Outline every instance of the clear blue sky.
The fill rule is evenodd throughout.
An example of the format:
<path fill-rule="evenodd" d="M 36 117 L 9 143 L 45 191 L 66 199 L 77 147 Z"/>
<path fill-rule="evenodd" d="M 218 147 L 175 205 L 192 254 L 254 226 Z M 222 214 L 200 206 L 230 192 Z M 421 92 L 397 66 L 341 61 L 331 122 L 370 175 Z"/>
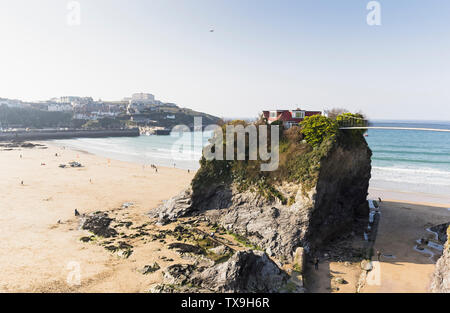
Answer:
<path fill-rule="evenodd" d="M 81 26 L 69 27 L 66 22 L 68 0 L 0 0 L 0 97 L 17 98 L 27 100 L 43 100 L 54 96 L 69 95 L 91 96 L 108 100 L 117 100 L 136 92 L 151 92 L 159 99 L 221 116 L 254 116 L 263 109 L 300 107 L 310 109 L 341 107 L 364 112 L 371 118 L 450 120 L 450 2 L 442 0 L 381 0 L 382 26 L 368 26 L 366 20 L 368 0 L 311 0 L 307 1 L 259 0 L 81 0 Z"/>

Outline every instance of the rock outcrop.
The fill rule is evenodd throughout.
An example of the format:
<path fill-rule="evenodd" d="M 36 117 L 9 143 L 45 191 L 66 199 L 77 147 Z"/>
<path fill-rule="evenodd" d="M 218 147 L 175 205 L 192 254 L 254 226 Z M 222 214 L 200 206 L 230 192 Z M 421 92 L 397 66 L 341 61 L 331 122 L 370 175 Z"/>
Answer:
<path fill-rule="evenodd" d="M 306 254 L 338 235 L 350 230 L 355 218 L 359 216 L 368 216 L 369 210 L 366 201 L 371 169 L 371 152 L 364 140 L 361 144 L 348 147 L 336 145 L 325 158 L 321 160 L 317 175 L 318 179 L 315 185 L 306 192 L 301 183 L 281 182 L 275 187 L 287 199 L 293 199 L 288 203 L 283 203 L 279 199 L 271 200 L 252 190 L 241 191 L 236 184 L 216 183 L 210 184 L 197 194 L 190 189 L 170 200 L 160 207 L 152 211 L 150 215 L 157 218 L 161 224 L 173 222 L 178 218 L 191 215 L 202 214 L 213 224 L 223 227 L 229 232 L 245 237 L 249 242 L 273 256 L 289 260 L 293 259 L 296 248 L 304 246 Z"/>
<path fill-rule="evenodd" d="M 194 284 L 215 292 L 221 292 L 246 293 L 250 292 L 261 293 L 269 293 L 278 292 L 287 283 L 289 276 L 278 267 L 264 252 L 248 250 L 238 252 L 231 257 L 227 262 L 218 264 L 205 270 L 198 275 L 194 276 L 192 280 Z"/>
<path fill-rule="evenodd" d="M 81 227 L 83 230 L 87 230 L 98 236 L 102 237 L 107 238 L 113 237 L 117 235 L 117 231 L 114 229 L 109 227 L 113 219 L 108 217 L 107 213 L 101 213 L 99 214 L 93 214 L 89 216 L 83 218 L 81 222 Z"/>
<path fill-rule="evenodd" d="M 440 241 L 442 244 L 446 244 L 445 243 L 448 239 L 447 231 L 450 226 L 450 222 L 446 223 L 430 227 L 430 230 L 436 233 L 437 234 L 437 238 L 436 239 Z"/>
<path fill-rule="evenodd" d="M 174 221 L 179 217 L 185 216 L 193 211 L 192 201 L 191 199 L 192 193 L 192 189 L 187 189 L 176 196 L 172 198 L 167 201 L 160 207 L 156 210 L 150 212 L 150 217 L 155 217 L 159 219 L 159 224 L 164 225 L 170 223 Z"/>
<path fill-rule="evenodd" d="M 450 226 L 447 230 L 447 242 L 444 248 L 443 254 L 439 260 L 438 260 L 432 280 L 431 291 L 435 293 L 450 293 Z"/>
<path fill-rule="evenodd" d="M 289 292 L 304 292 L 303 286 L 293 284 L 293 289 L 289 284 L 289 275 L 278 267 L 265 253 L 260 251 L 247 250 L 235 253 L 228 261 L 209 267 L 197 267 L 193 265 L 188 265 L 176 264 L 168 267 L 163 274 L 163 283 L 154 286 L 149 290 L 152 292 L 213 292 L 236 293 L 271 293 L 287 291 L 289 285 Z"/>

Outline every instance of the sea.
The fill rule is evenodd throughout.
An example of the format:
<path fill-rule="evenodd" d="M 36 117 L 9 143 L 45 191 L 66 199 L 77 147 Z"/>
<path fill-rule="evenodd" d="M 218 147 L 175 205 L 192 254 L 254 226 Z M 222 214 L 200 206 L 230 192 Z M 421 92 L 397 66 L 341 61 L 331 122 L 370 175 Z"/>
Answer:
<path fill-rule="evenodd" d="M 450 199 L 450 132 L 443 132 L 419 130 L 402 130 L 370 129 L 365 137 L 373 153 L 370 187 L 374 195 L 383 195 L 384 191 L 396 192 L 403 195 L 403 200 L 417 200 L 418 193 L 429 197 L 423 202 L 448 202 L 441 199 Z M 57 144 L 99 155 L 109 158 L 124 161 L 135 162 L 146 165 L 154 164 L 160 166 L 173 167 L 194 170 L 198 169 L 203 147 L 207 145 L 212 132 L 177 133 L 166 136 L 143 136 L 131 138 L 108 138 L 94 139 L 86 138 L 67 140 L 58 140 Z M 439 129 L 450 130 L 450 122 L 426 121 L 389 121 L 377 120 L 371 122 L 371 126 L 432 129 Z"/>
<path fill-rule="evenodd" d="M 443 132 L 424 130 L 405 130 L 369 129 L 366 139 L 373 153 L 372 160 L 372 177 L 370 183 L 370 187 L 374 193 L 382 195 L 386 191 L 396 192 L 397 195 L 401 195 L 401 200 L 414 202 L 419 201 L 434 203 L 449 203 L 450 193 L 450 132 Z M 370 126 L 433 129 L 450 130 L 450 122 L 431 121 L 427 122 L 419 121 L 373 121 Z"/>

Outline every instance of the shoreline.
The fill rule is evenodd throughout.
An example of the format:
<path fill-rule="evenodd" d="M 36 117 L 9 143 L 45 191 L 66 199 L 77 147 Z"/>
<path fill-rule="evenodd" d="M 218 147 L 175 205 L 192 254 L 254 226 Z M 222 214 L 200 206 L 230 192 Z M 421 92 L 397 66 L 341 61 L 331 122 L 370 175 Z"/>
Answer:
<path fill-rule="evenodd" d="M 109 129 L 94 130 L 74 129 L 62 130 L 58 129 L 38 130 L 24 131 L 0 132 L 0 142 L 15 141 L 34 141 L 51 140 L 66 139 L 89 138 L 125 137 L 136 137 L 140 135 L 138 127 L 133 129 Z"/>
<path fill-rule="evenodd" d="M 384 201 L 393 202 L 397 202 L 413 204 L 421 205 L 439 208 L 447 208 L 450 212 L 450 197 L 445 197 L 441 195 L 437 195 L 426 193 L 411 192 L 405 191 L 394 190 L 390 190 L 378 188 L 369 188 L 369 198 L 376 200 L 379 196 Z"/>
<path fill-rule="evenodd" d="M 368 194 L 368 198 L 375 200 L 379 197 L 386 201 L 393 202 L 401 202 L 411 204 L 415 204 L 433 207 L 447 207 L 450 211 L 450 195 L 447 197 L 441 194 L 432 194 L 424 192 L 415 192 L 400 190 L 392 190 L 369 186 Z M 79 148 L 73 147 L 67 147 L 71 150 L 87 154 L 123 162 L 133 163 L 142 166 L 144 163 L 131 160 L 124 161 L 117 158 L 102 155 Z M 50 141 L 35 141 L 39 144 L 45 144 L 60 148 L 64 146 L 63 144 L 59 144 L 57 140 L 52 140 Z M 168 166 L 159 166 L 157 167 L 166 168 L 173 168 Z M 195 174 L 196 170 L 189 170 Z M 179 169 L 185 170 L 185 168 L 181 168 Z"/>

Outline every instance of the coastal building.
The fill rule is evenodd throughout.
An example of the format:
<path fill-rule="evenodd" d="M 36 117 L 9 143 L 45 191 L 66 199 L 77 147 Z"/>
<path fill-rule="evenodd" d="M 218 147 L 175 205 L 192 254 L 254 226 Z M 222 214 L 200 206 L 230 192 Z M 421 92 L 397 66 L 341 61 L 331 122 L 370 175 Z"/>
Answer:
<path fill-rule="evenodd" d="M 135 114 L 131 116 L 130 121 L 134 122 L 136 125 L 141 126 L 145 126 L 152 122 L 150 118 L 148 116 L 139 114 Z"/>
<path fill-rule="evenodd" d="M 23 107 L 23 102 L 19 100 L 12 99 L 0 98 L 0 106 L 2 105 L 6 105 L 11 108 L 16 108 Z"/>
<path fill-rule="evenodd" d="M 156 100 L 154 94 L 144 93 L 135 93 L 129 98 L 124 98 L 128 103 L 126 110 L 128 115 L 140 114 L 151 111 L 157 111 L 160 107 L 177 108 L 178 106 L 173 103 L 165 103 L 159 100 Z"/>
<path fill-rule="evenodd" d="M 93 114 L 89 113 L 75 113 L 73 117 L 73 119 L 84 120 L 98 120 L 98 115 Z"/>
<path fill-rule="evenodd" d="M 65 103 L 49 103 L 48 106 L 48 111 L 51 112 L 69 112 L 73 111 L 73 108 L 71 104 Z"/>
<path fill-rule="evenodd" d="M 155 96 L 151 94 L 145 93 L 136 93 L 135 95 L 134 93 L 129 101 L 129 105 L 132 106 L 146 106 L 155 105 Z"/>
<path fill-rule="evenodd" d="M 48 102 L 52 102 L 60 104 L 70 104 L 73 106 L 80 105 L 84 105 L 89 104 L 93 102 L 93 98 L 92 97 L 88 97 L 68 96 L 64 96 L 62 97 L 53 98 Z"/>
<path fill-rule="evenodd" d="M 320 115 L 323 113 L 320 111 L 312 111 L 302 110 L 298 108 L 294 110 L 281 110 L 263 111 L 263 115 L 267 120 L 269 124 L 278 121 L 282 122 L 283 126 L 286 128 L 290 128 L 293 126 L 297 125 L 304 120 L 305 117 L 316 115 Z"/>

